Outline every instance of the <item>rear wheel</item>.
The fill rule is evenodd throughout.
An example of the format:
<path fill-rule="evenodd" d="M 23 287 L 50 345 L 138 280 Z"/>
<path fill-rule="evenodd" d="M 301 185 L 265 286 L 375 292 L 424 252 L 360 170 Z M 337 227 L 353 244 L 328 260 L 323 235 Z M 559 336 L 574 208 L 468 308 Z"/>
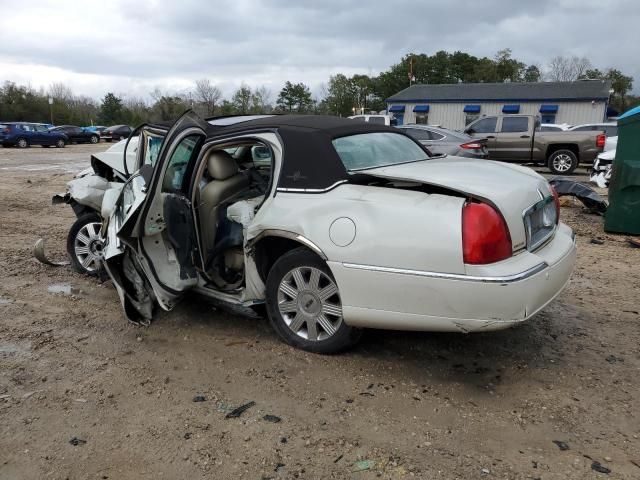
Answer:
<path fill-rule="evenodd" d="M 90 138 L 90 142 L 93 144 L 97 144 L 99 141 L 99 137 L 96 135 L 92 135 Z"/>
<path fill-rule="evenodd" d="M 102 264 L 103 252 L 103 242 L 99 232 L 101 227 L 102 221 L 101 217 L 96 213 L 90 213 L 79 217 L 70 229 L 67 239 L 67 251 L 70 258 L 73 269 L 80 273 L 93 276 L 97 276 L 103 268 Z"/>
<path fill-rule="evenodd" d="M 29 145 L 27 139 L 23 138 L 19 138 L 16 143 L 16 145 L 20 148 L 27 148 Z"/>
<path fill-rule="evenodd" d="M 573 172 L 578 167 L 578 159 L 576 155 L 573 151 L 565 149 L 555 151 L 549 156 L 547 165 L 550 171 L 555 174 L 568 174 Z"/>
<path fill-rule="evenodd" d="M 355 344 L 361 335 L 361 331 L 345 324 L 343 320 L 341 298 L 337 285 L 327 265 L 316 255 L 302 246 L 285 254 L 276 261 L 269 273 L 267 280 L 267 310 L 272 326 L 282 339 L 290 345 L 312 352 L 329 354 L 344 350 Z"/>
<path fill-rule="evenodd" d="M 55 145 L 56 145 L 57 148 L 64 148 L 66 144 L 66 142 L 62 139 L 58 139 L 60 140 L 57 140 Z"/>

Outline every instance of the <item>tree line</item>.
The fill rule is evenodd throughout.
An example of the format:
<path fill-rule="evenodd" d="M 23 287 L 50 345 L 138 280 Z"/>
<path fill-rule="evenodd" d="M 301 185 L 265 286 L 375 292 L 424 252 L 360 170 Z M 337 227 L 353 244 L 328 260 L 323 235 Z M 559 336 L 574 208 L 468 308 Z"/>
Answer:
<path fill-rule="evenodd" d="M 149 94 L 150 100 L 131 96 L 119 96 L 110 91 L 98 102 L 88 96 L 75 95 L 65 84 L 53 83 L 47 91 L 6 81 L 0 88 L 0 120 L 50 122 L 60 124 L 86 125 L 95 124 L 107 125 L 120 124 L 136 125 L 145 122 L 172 121 L 187 109 L 192 109 L 202 116 L 267 113 L 311 113 L 347 116 L 357 111 L 379 111 L 385 108 L 385 99 L 414 83 L 433 84 L 486 82 L 512 82 L 567 81 L 582 79 L 609 79 L 612 83 L 611 106 L 621 112 L 640 103 L 640 97 L 629 94 L 633 85 L 633 78 L 614 68 L 598 69 L 585 57 L 553 57 L 544 68 L 535 64 L 527 64 L 514 58 L 510 49 L 502 49 L 492 58 L 475 56 L 459 51 L 452 53 L 440 51 L 431 55 L 409 53 L 388 69 L 375 76 L 358 74 L 350 76 L 339 74 L 332 75 L 315 97 L 307 84 L 287 81 L 275 97 L 265 86 L 252 87 L 243 83 L 229 98 L 225 98 L 220 88 L 205 78 L 195 81 L 192 88 L 180 93 L 165 92 L 157 88 Z"/>

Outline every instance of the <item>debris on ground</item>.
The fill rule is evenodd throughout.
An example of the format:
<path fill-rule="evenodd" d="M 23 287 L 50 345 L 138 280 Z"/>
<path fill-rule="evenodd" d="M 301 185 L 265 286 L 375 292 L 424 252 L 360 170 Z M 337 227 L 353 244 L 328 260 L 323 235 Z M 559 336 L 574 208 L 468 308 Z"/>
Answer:
<path fill-rule="evenodd" d="M 74 446 L 76 446 L 83 445 L 87 443 L 87 441 L 74 436 L 69 441 L 70 444 Z"/>
<path fill-rule="evenodd" d="M 565 451 L 570 449 L 569 445 L 565 442 L 557 440 L 553 440 L 553 443 L 556 444 L 561 451 Z"/>
<path fill-rule="evenodd" d="M 205 402 L 206 400 L 206 399 L 204 395 L 197 395 L 193 398 L 193 402 Z"/>
<path fill-rule="evenodd" d="M 627 241 L 631 246 L 636 248 L 640 248 L 640 240 L 632 239 L 633 238 L 628 238 Z"/>
<path fill-rule="evenodd" d="M 369 470 L 374 468 L 375 466 L 375 461 L 366 459 L 367 460 L 363 460 L 357 461 L 353 464 L 351 471 L 354 472 L 359 472 Z"/>
<path fill-rule="evenodd" d="M 599 462 L 598 461 L 594 461 L 591 466 L 591 469 L 597 472 L 607 474 L 611 473 L 610 469 L 604 466 Z"/>
<path fill-rule="evenodd" d="M 49 293 L 53 293 L 56 294 L 61 293 L 65 295 L 70 295 L 78 293 L 77 289 L 74 288 L 71 284 L 65 283 L 60 283 L 58 284 L 53 284 L 49 285 L 47 289 Z"/>
<path fill-rule="evenodd" d="M 594 238 L 590 240 L 591 245 L 592 244 L 598 245 L 602 245 L 606 242 L 603 241 L 605 240 Z"/>
<path fill-rule="evenodd" d="M 33 254 L 36 259 L 40 262 L 47 265 L 52 266 L 65 266 L 71 263 L 68 261 L 56 262 L 48 259 L 45 253 L 45 243 L 43 238 L 37 240 L 33 248 Z"/>
<path fill-rule="evenodd" d="M 268 414 L 263 417 L 263 420 L 273 423 L 279 423 L 281 420 L 281 418 L 275 415 L 269 414 Z"/>
<path fill-rule="evenodd" d="M 573 196 L 579 200 L 593 213 L 602 215 L 606 212 L 608 205 L 606 201 L 602 199 L 598 193 L 590 187 L 572 180 L 564 178 L 555 178 L 549 181 L 550 185 L 552 185 L 559 196 Z"/>
<path fill-rule="evenodd" d="M 241 414 L 256 404 L 253 400 L 249 402 L 236 408 L 230 412 L 224 417 L 226 418 L 236 418 L 241 416 Z"/>

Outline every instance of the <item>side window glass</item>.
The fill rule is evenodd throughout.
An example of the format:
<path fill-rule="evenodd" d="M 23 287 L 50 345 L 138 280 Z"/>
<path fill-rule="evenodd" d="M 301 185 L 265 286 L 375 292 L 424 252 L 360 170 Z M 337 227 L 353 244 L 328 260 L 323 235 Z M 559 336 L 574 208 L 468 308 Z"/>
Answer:
<path fill-rule="evenodd" d="M 184 176 L 188 165 L 193 155 L 200 138 L 202 138 L 198 135 L 191 135 L 184 138 L 173 151 L 166 167 L 162 185 L 162 192 L 169 192 L 178 193 L 182 191 Z"/>
<path fill-rule="evenodd" d="M 145 145 L 144 156 L 142 165 L 146 165 L 155 166 L 164 138 L 160 136 L 144 132 Z"/>
<path fill-rule="evenodd" d="M 497 117 L 493 117 L 491 118 L 487 118 L 479 121 L 472 126 L 474 133 L 493 133 L 496 131 Z"/>
<path fill-rule="evenodd" d="M 407 133 L 412 137 L 417 140 L 422 141 L 430 140 L 431 138 L 430 132 L 428 130 L 424 130 L 416 128 L 407 128 L 409 129 L 405 129 L 406 133 Z"/>
<path fill-rule="evenodd" d="M 528 131 L 528 123 L 529 119 L 526 117 L 503 117 L 502 124 L 501 132 L 506 133 L 519 133 Z"/>

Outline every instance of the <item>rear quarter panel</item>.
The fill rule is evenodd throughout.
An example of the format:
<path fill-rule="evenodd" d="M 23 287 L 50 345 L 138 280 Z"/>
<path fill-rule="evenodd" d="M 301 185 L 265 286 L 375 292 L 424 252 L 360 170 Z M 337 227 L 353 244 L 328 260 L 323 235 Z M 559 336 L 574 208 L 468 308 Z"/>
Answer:
<path fill-rule="evenodd" d="M 302 235 L 317 245 L 330 261 L 428 271 L 455 273 L 464 273 L 461 239 L 461 214 L 464 198 L 389 188 L 344 184 L 328 192 L 316 194 L 279 192 L 259 210 L 248 230 L 247 239 L 251 239 L 266 229 L 282 230 Z M 332 223 L 343 217 L 350 218 L 354 225 L 355 236 L 348 245 L 338 246 L 331 238 Z"/>

